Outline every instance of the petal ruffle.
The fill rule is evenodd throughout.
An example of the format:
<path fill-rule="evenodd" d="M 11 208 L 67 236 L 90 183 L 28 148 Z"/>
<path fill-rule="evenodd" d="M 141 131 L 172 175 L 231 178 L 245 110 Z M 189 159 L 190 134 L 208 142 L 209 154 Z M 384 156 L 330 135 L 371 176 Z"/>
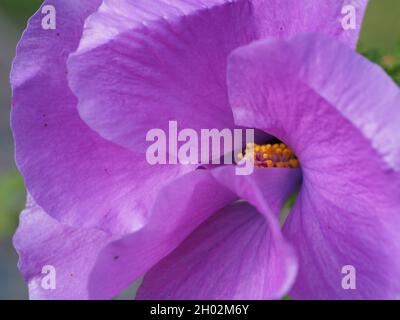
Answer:
<path fill-rule="evenodd" d="M 268 299 L 281 298 L 290 288 L 296 276 L 297 264 L 293 248 L 283 239 L 279 225 L 278 215 L 284 201 L 293 192 L 300 182 L 301 174 L 299 170 L 279 169 L 258 169 L 250 176 L 235 176 L 235 166 L 224 166 L 211 171 L 222 187 L 229 189 L 241 199 L 248 202 L 240 202 L 226 207 L 201 226 L 181 245 L 177 249 L 158 264 L 146 275 L 138 296 L 139 299 Z"/>
<path fill-rule="evenodd" d="M 255 171 L 249 175 L 236 175 L 235 166 L 222 166 L 213 170 L 212 173 L 216 180 L 239 197 L 247 202 L 259 211 L 268 222 L 268 227 L 273 236 L 273 241 L 277 242 L 273 244 L 274 249 L 279 250 L 280 247 L 290 246 L 282 236 L 279 218 L 280 213 L 286 200 L 299 188 L 302 178 L 302 174 L 300 169 L 293 169 L 275 168 L 263 169 L 255 168 Z M 285 248 L 283 251 L 287 251 Z"/>
<path fill-rule="evenodd" d="M 237 299 L 279 299 L 286 293 L 295 276 L 296 265 L 289 247 L 286 251 L 274 249 L 274 242 L 266 220 L 255 208 L 244 202 L 238 202 L 224 208 L 213 216 L 192 233 L 175 251 L 164 259 L 146 274 L 143 282 L 138 291 L 137 299 L 212 299 L 224 300 Z M 281 267 L 288 263 L 289 257 L 293 258 L 289 263 L 288 270 Z"/>
<path fill-rule="evenodd" d="M 294 294 L 301 298 L 374 298 L 395 297 L 399 289 L 399 233 L 400 186 L 399 167 L 399 134 L 397 129 L 400 123 L 398 107 L 400 100 L 399 90 L 392 81 L 383 71 L 343 45 L 320 35 L 302 35 L 287 41 L 266 41 L 253 44 L 234 53 L 230 61 L 229 74 L 231 99 L 238 124 L 260 128 L 288 143 L 295 151 L 300 160 L 303 172 L 303 185 L 295 208 L 287 223 L 285 233 L 300 252 L 300 271 Z M 358 273 L 357 290 L 344 290 L 341 286 L 341 268 L 345 265 L 353 265 Z"/>
<path fill-rule="evenodd" d="M 88 18 L 85 33 L 78 50 L 70 59 L 68 64 L 70 84 L 79 100 L 79 113 L 88 125 L 105 138 L 132 150 L 144 151 L 146 147 L 146 133 L 153 128 L 167 129 L 169 120 L 176 120 L 181 128 L 189 128 L 197 130 L 204 128 L 233 128 L 233 120 L 226 89 L 226 60 L 231 51 L 254 40 L 265 37 L 282 37 L 302 32 L 321 31 L 354 45 L 357 38 L 366 4 L 364 0 L 328 1 L 312 0 L 305 1 L 259 0 L 212 0 L 192 1 L 188 0 L 160 1 L 105 0 L 97 12 Z M 343 30 L 341 23 L 341 9 L 346 4 L 354 4 L 358 18 L 356 30 Z"/>
<path fill-rule="evenodd" d="M 91 229 L 76 229 L 62 225 L 50 217 L 30 199 L 26 209 L 22 212 L 18 229 L 14 237 L 14 245 L 20 257 L 19 268 L 29 286 L 29 295 L 31 299 L 89 299 L 88 282 L 90 273 L 96 261 L 99 250 L 112 240 L 110 236 L 103 232 Z M 54 279 L 54 287 L 48 287 Z M 54 278 L 50 279 L 53 274 L 48 273 L 55 271 Z"/>
<path fill-rule="evenodd" d="M 82 31 L 84 19 L 98 7 L 100 1 L 84 0 L 86 1 L 71 0 L 73 1 L 46 1 L 45 4 L 55 6 L 57 14 L 57 30 L 43 30 L 41 26 L 42 15 L 40 11 L 31 19 L 19 45 L 11 76 L 13 91 L 12 125 L 16 146 L 16 159 L 18 166 L 24 177 L 27 187 L 39 205 L 51 216 L 73 226 L 86 227 L 94 226 L 113 233 L 125 233 L 140 227 L 155 193 L 162 184 L 187 169 L 180 166 L 150 166 L 143 155 L 130 152 L 101 138 L 81 120 L 76 109 L 77 102 L 69 88 L 66 77 L 66 61 L 68 56 L 78 45 Z"/>
<path fill-rule="evenodd" d="M 144 227 L 136 232 L 110 244 L 101 253 L 90 280 L 89 286 L 92 298 L 110 299 L 146 272 L 158 262 L 172 251 L 194 230 L 214 213 L 221 209 L 236 199 L 235 195 L 224 188 L 213 179 L 209 170 L 197 170 L 181 177 L 163 188 L 152 210 L 152 214 Z"/>

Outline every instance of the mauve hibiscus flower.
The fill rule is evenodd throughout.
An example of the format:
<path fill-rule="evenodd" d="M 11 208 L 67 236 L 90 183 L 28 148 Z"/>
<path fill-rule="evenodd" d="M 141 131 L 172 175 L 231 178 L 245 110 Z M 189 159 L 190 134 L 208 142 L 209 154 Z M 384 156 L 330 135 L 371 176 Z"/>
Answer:
<path fill-rule="evenodd" d="M 400 131 L 400 90 L 384 72 L 353 51 L 366 1 L 194 0 L 155 1 L 143 0 L 57 0 L 45 2 L 57 8 L 57 30 L 42 30 L 40 11 L 31 19 L 18 48 L 11 77 L 13 92 L 12 125 L 16 142 L 16 158 L 30 195 L 14 241 L 20 256 L 20 269 L 29 285 L 32 299 L 62 299 L 113 298 L 140 276 L 145 275 L 137 297 L 141 299 L 277 299 L 288 293 L 295 298 L 394 298 L 400 295 Z M 153 128 L 168 128 L 168 120 L 176 120 L 182 127 L 195 129 L 248 127 L 262 130 L 290 146 L 301 163 L 301 168 L 257 168 L 250 176 L 236 176 L 234 165 L 200 170 L 194 165 L 151 166 L 145 161 L 146 133 Z M 346 4 L 355 5 L 358 22 L 356 30 L 344 30 L 340 22 L 342 7 Z M 357 287 L 353 290 L 343 290 L 341 267 L 351 264 L 357 271 Z M 42 267 L 52 265 L 57 271 L 55 290 L 45 290 L 42 285 Z M 281 231 L 279 214 L 286 199 L 299 189 L 298 198 Z"/>

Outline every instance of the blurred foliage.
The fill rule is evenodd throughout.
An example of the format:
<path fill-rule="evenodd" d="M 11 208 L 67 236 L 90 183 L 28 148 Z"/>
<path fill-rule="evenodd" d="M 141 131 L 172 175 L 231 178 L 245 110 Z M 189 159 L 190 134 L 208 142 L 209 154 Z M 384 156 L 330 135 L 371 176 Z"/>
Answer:
<path fill-rule="evenodd" d="M 25 203 L 25 193 L 23 180 L 20 175 L 16 172 L 12 172 L 8 173 L 2 173 L 0 176 L 0 236 L 10 236 L 15 230 L 18 223 L 18 215 L 23 208 Z"/>
<path fill-rule="evenodd" d="M 388 53 L 394 51 L 400 40 L 400 0 L 369 0 L 369 2 L 363 22 L 360 38 L 360 42 L 365 50 L 373 50 L 377 48 L 383 52 Z"/>
<path fill-rule="evenodd" d="M 24 27 L 29 17 L 33 15 L 33 14 L 40 6 L 43 2 L 43 0 L 0 0 L 0 9 L 4 12 L 6 12 L 11 21 L 12 19 L 16 25 L 20 27 Z"/>
<path fill-rule="evenodd" d="M 371 61 L 375 63 L 380 65 L 393 79 L 400 86 L 400 41 L 397 46 L 393 52 L 387 53 L 381 49 L 365 49 L 360 45 L 358 51 Z"/>

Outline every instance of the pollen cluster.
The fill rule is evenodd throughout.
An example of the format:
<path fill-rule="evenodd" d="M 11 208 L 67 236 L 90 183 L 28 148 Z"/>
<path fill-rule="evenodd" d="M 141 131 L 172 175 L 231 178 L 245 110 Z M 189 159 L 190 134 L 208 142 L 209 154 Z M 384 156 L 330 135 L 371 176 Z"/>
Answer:
<path fill-rule="evenodd" d="M 254 161 L 254 166 L 260 168 L 298 168 L 300 165 L 299 161 L 294 153 L 288 146 L 283 143 L 268 144 L 260 145 L 253 143 L 248 143 L 246 148 L 243 153 L 238 154 L 238 159 L 241 160 Z"/>

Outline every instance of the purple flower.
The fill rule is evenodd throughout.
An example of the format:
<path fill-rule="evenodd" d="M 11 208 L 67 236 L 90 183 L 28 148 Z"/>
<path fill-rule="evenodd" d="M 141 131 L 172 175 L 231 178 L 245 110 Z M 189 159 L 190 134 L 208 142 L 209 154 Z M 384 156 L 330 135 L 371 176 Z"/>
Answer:
<path fill-rule="evenodd" d="M 400 91 L 385 73 L 353 51 L 366 1 L 202 0 L 151 1 L 147 0 L 54 0 L 45 2 L 56 7 L 57 30 L 44 30 L 41 25 L 42 13 L 38 12 L 31 20 L 18 48 L 12 71 L 13 102 L 12 123 L 16 144 L 16 158 L 30 195 L 14 241 L 20 256 L 20 269 L 29 285 L 30 297 L 36 299 L 64 299 L 113 298 L 137 278 L 146 274 L 137 298 L 176 299 L 257 299 L 280 298 L 288 292 L 295 298 L 395 298 L 400 294 L 400 187 L 400 111 Z M 259 129 L 288 144 L 301 162 L 301 168 L 257 168 L 251 176 L 236 176 L 233 165 L 201 170 L 191 165 L 150 166 L 145 159 L 146 133 L 151 128 L 166 128 L 170 119 L 187 128 L 231 128 L 241 126 Z M 340 22 L 342 6 L 350 3 L 357 9 L 357 30 L 344 30 Z M 297 190 L 298 198 L 281 231 L 279 213 L 286 199 Z M 346 290 L 342 287 L 343 266 L 353 266 L 356 271 L 356 289 Z M 43 288 L 43 266 L 53 266 L 56 271 L 56 288 Z"/>

